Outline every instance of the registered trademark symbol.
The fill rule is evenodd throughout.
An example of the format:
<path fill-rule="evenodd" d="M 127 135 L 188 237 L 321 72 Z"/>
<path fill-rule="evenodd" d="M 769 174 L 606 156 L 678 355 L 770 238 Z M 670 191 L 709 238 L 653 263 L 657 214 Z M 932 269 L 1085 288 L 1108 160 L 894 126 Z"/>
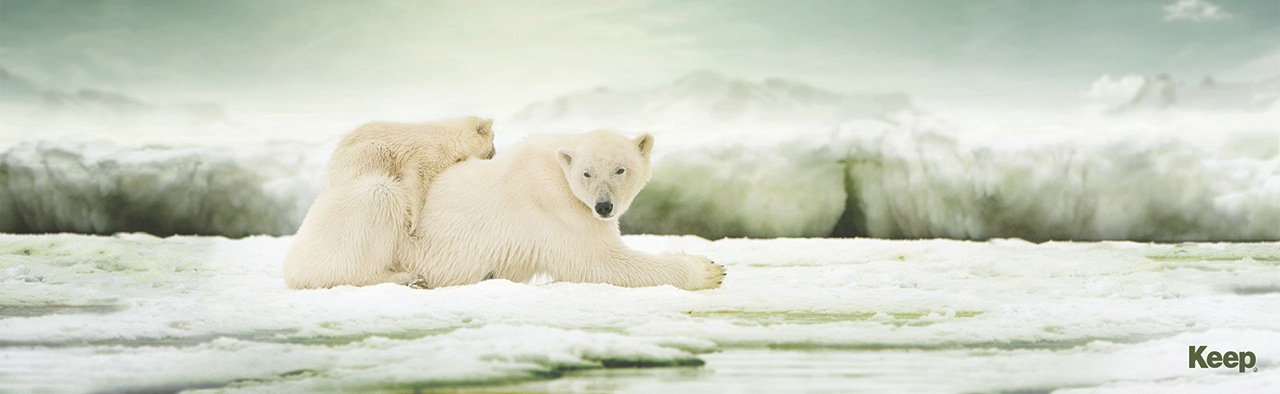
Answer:
<path fill-rule="evenodd" d="M 1258 368 L 1254 367 L 1256 368 L 1253 368 L 1253 372 L 1257 373 L 1258 372 Z"/>

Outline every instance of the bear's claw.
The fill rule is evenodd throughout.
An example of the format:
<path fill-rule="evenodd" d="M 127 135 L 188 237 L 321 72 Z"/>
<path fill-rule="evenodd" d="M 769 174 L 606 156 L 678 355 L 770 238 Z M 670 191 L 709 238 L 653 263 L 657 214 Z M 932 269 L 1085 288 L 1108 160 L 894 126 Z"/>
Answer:
<path fill-rule="evenodd" d="M 716 263 L 705 257 L 701 256 L 693 256 L 700 260 L 703 281 L 703 285 L 698 286 L 694 289 L 712 289 L 720 287 L 723 283 L 725 273 L 725 269 L 724 265 Z"/>

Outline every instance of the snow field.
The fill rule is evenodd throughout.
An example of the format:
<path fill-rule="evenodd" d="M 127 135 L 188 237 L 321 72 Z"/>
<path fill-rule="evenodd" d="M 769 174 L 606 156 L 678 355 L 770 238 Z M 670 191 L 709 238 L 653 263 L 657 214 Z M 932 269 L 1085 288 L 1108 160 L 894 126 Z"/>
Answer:
<path fill-rule="evenodd" d="M 1014 239 L 983 242 L 847 239 L 705 240 L 697 237 L 627 236 L 629 245 L 650 252 L 679 251 L 704 254 L 729 267 L 729 278 L 721 289 L 691 293 L 668 287 L 629 289 L 597 284 L 557 283 L 534 285 L 498 281 L 434 290 L 417 290 L 391 285 L 296 292 L 283 286 L 279 268 L 290 237 L 249 238 L 49 235 L 2 235 L 0 247 L 0 382 L 21 391 L 80 391 L 171 387 L 268 391 L 291 390 L 394 390 L 454 386 L 555 390 L 630 371 L 635 379 L 603 379 L 620 391 L 660 388 L 739 387 L 746 392 L 785 388 L 974 391 L 1060 388 L 1138 390 L 1217 386 L 1264 389 L 1280 382 L 1274 354 L 1280 354 L 1280 316 L 1269 312 L 1280 298 L 1280 244 L 1031 243 Z M 1259 373 L 1185 368 L 1190 343 L 1222 350 L 1250 350 L 1259 354 Z M 615 369 L 628 367 L 678 367 L 654 370 Z M 928 381 L 950 381 L 948 386 L 929 386 Z M 674 374 L 684 378 L 649 379 Z"/>

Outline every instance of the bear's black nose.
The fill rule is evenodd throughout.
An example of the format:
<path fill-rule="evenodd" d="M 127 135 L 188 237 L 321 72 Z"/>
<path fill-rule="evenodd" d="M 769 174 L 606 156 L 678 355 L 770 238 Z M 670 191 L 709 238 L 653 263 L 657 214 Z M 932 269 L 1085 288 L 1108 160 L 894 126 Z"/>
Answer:
<path fill-rule="evenodd" d="M 609 201 L 600 201 L 595 206 L 595 211 L 599 216 L 604 218 L 608 218 L 612 212 L 613 208 L 613 204 Z"/>

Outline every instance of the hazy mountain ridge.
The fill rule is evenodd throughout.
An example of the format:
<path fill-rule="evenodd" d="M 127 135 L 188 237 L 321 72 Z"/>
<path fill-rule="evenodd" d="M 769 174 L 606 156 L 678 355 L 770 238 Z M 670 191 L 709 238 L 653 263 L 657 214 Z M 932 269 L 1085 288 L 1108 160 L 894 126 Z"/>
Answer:
<path fill-rule="evenodd" d="M 1280 108 L 1280 75 L 1253 81 L 1220 81 L 1212 77 L 1207 77 L 1197 82 L 1181 80 L 1167 74 L 1161 74 L 1154 76 L 1126 76 L 1113 79 L 1109 76 L 1105 76 L 1096 81 L 1085 97 L 1095 107 L 1105 113 L 1118 114 L 1146 111 L 1173 109 L 1255 111 Z"/>
<path fill-rule="evenodd" d="M 855 118 L 891 119 L 895 113 L 917 111 L 910 97 L 901 92 L 868 93 L 848 95 L 825 90 L 800 82 L 777 78 L 771 78 L 758 82 L 726 77 L 718 73 L 703 70 L 691 73 L 668 83 L 646 88 L 620 89 L 604 87 L 568 94 L 549 100 L 530 104 L 513 116 L 512 121 L 525 124 L 564 126 L 582 124 L 607 125 L 621 127 L 645 127 L 715 123 L 785 123 L 792 124 L 821 123 L 832 124 Z"/>
<path fill-rule="evenodd" d="M 145 127 L 168 125 L 174 127 L 235 125 L 221 104 L 205 103 L 156 104 L 121 93 L 98 89 L 84 88 L 67 91 L 42 87 L 27 79 L 0 67 L 0 105 L 5 106 L 4 111 L 14 117 L 17 122 L 6 126 L 23 128 L 72 127 L 103 129 Z"/>

